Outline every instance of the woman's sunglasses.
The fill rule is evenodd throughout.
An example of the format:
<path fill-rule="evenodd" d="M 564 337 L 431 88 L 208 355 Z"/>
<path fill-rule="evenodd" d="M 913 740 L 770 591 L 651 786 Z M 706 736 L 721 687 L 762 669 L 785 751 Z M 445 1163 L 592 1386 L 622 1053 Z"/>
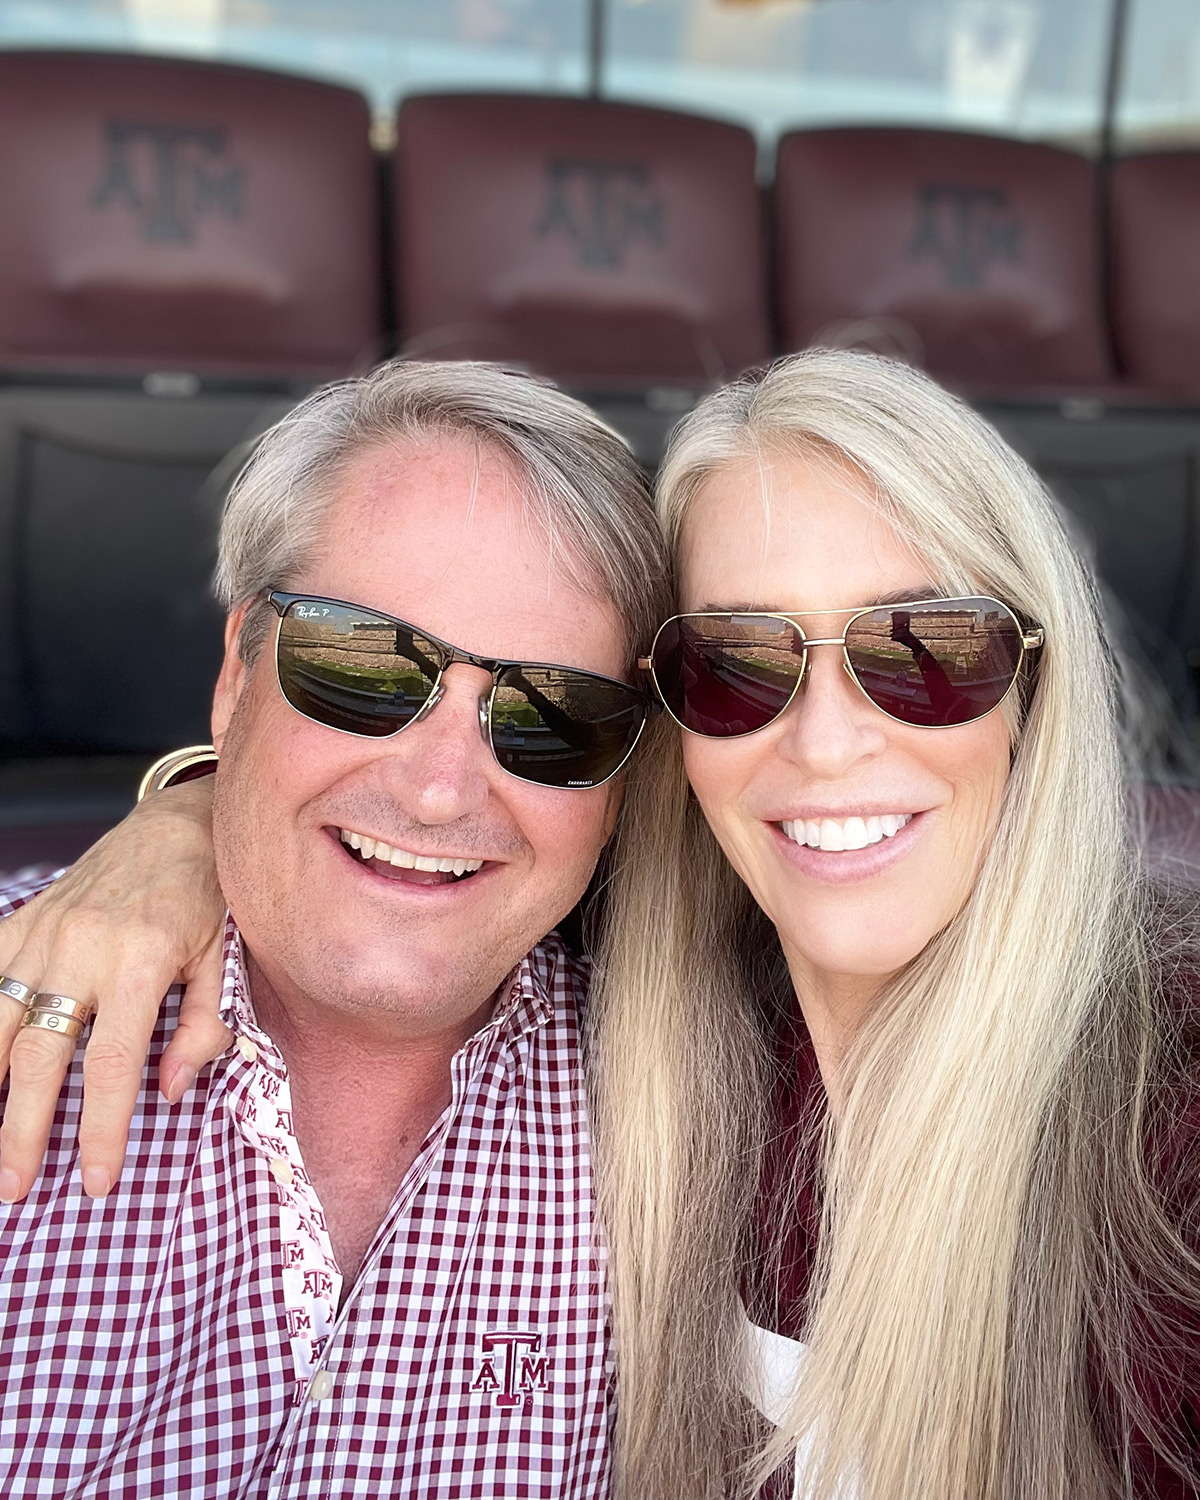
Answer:
<path fill-rule="evenodd" d="M 840 644 L 848 673 L 867 698 L 891 718 L 908 725 L 933 728 L 965 725 L 998 708 L 1017 680 L 1027 653 L 1044 645 L 1044 630 L 1024 627 L 1006 604 L 988 597 L 921 600 L 826 614 L 851 614 L 842 637 L 808 639 L 793 618 L 773 613 L 700 612 L 674 616 L 659 628 L 649 658 L 642 658 L 667 709 L 683 728 L 699 735 L 720 738 L 749 734 L 768 726 L 788 708 L 805 677 L 809 647 Z"/>
<path fill-rule="evenodd" d="M 649 694 L 617 679 L 557 665 L 484 658 L 456 648 L 406 622 L 343 601 L 272 591 L 264 596 L 280 616 L 275 648 L 278 679 L 285 699 L 300 714 L 326 727 L 366 738 L 395 735 L 433 708 L 441 694 L 441 676 L 454 661 L 470 664 L 492 674 L 492 691 L 480 705 L 480 728 L 499 766 L 518 779 L 544 786 L 578 789 L 594 788 L 614 776 L 626 763 L 654 706 Z"/>

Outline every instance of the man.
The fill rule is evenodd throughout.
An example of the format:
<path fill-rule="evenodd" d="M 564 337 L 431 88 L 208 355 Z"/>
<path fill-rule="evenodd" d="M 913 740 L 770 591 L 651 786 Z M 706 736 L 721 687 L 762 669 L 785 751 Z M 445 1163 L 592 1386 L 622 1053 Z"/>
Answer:
<path fill-rule="evenodd" d="M 80 1187 L 74 1167 L 84 1063 L 74 1059 L 43 1173 L 28 1197 L 0 1211 L 0 1481 L 9 1496 L 599 1496 L 608 1492 L 609 1357 L 603 1249 L 592 1208 L 588 1125 L 578 1050 L 584 972 L 551 931 L 582 894 L 618 815 L 622 772 L 649 708 L 632 667 L 665 603 L 665 558 L 643 483 L 623 445 L 582 406 L 537 383 L 483 366 L 396 364 L 313 397 L 269 434 L 232 494 L 222 528 L 219 586 L 230 613 L 214 711 L 214 846 L 228 909 L 223 1000 L 236 1043 L 174 1108 L 144 1086 L 121 1179 Z M 160 1056 L 179 1006 L 176 990 L 166 1000 L 150 1063 Z M 53 998 L 30 1000 L 39 1031 Z"/>

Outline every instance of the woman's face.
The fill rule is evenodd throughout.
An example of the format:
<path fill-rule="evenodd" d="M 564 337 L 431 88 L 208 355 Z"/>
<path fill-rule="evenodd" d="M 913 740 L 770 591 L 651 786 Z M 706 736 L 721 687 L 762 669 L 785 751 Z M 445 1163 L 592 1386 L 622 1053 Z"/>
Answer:
<path fill-rule="evenodd" d="M 683 749 L 690 782 L 726 855 L 777 928 L 798 989 L 882 979 L 904 966 L 952 919 L 967 898 L 994 827 L 1009 767 L 1009 736 L 1001 711 L 962 727 L 928 729 L 897 723 L 872 704 L 848 676 L 839 645 L 810 649 L 807 681 L 785 712 L 765 729 L 725 741 L 684 733 Z M 944 589 L 874 506 L 861 480 L 830 458 L 783 456 L 723 469 L 708 480 L 688 516 L 680 561 L 683 610 L 761 610 L 805 616 L 801 625 L 809 638 L 842 636 L 846 614 L 825 613 L 894 598 L 936 597 Z M 822 848 L 808 847 L 806 825 L 820 825 Z M 866 847 L 838 850 L 867 838 Z"/>

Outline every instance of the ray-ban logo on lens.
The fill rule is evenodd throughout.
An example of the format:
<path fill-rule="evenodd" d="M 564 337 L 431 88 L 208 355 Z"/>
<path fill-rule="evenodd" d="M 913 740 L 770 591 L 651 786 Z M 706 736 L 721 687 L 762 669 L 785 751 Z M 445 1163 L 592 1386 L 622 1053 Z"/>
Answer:
<path fill-rule="evenodd" d="M 546 1389 L 548 1360 L 542 1352 L 542 1333 L 529 1330 L 500 1329 L 488 1331 L 481 1338 L 481 1354 L 470 1389 L 493 1395 L 494 1405 L 502 1409 L 513 1409 L 532 1397 L 533 1391 Z"/>
<path fill-rule="evenodd" d="M 612 269 L 621 266 L 630 243 L 639 240 L 662 246 L 666 238 L 666 201 L 655 187 L 649 167 L 644 164 L 558 158 L 548 160 L 546 172 L 546 194 L 542 213 L 534 231 L 540 237 L 564 236 L 577 246 L 579 262 L 587 267 Z"/>
<path fill-rule="evenodd" d="M 934 258 L 940 261 L 951 285 L 958 287 L 978 287 L 988 267 L 998 260 L 1017 265 L 1023 257 L 1023 229 L 1010 207 L 1008 196 L 1002 189 L 932 183 L 918 189 L 916 205 L 916 227 L 907 252 L 911 259 Z"/>
<path fill-rule="evenodd" d="M 130 121 L 110 121 L 104 130 L 104 161 L 91 203 L 99 210 L 121 205 L 139 220 L 142 239 L 153 242 L 191 243 L 201 220 L 214 215 L 240 221 L 244 208 L 244 169 L 228 158 L 226 132 L 220 127 L 169 125 Z"/>

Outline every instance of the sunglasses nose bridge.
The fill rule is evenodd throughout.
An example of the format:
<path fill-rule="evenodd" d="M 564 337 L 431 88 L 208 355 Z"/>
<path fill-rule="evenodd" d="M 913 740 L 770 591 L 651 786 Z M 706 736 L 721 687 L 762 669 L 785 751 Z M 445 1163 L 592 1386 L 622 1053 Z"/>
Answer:
<path fill-rule="evenodd" d="M 853 676 L 846 653 L 846 636 L 825 638 L 821 637 L 804 639 L 802 664 L 797 683 L 797 694 L 805 692 L 812 675 L 814 659 L 811 653 L 813 647 L 820 648 L 835 647 L 840 648 L 843 668 L 849 674 Z"/>
<path fill-rule="evenodd" d="M 439 676 L 426 700 L 409 722 L 413 724 L 420 723 L 428 717 L 441 700 L 444 694 L 444 683 L 443 678 L 440 673 Z"/>

